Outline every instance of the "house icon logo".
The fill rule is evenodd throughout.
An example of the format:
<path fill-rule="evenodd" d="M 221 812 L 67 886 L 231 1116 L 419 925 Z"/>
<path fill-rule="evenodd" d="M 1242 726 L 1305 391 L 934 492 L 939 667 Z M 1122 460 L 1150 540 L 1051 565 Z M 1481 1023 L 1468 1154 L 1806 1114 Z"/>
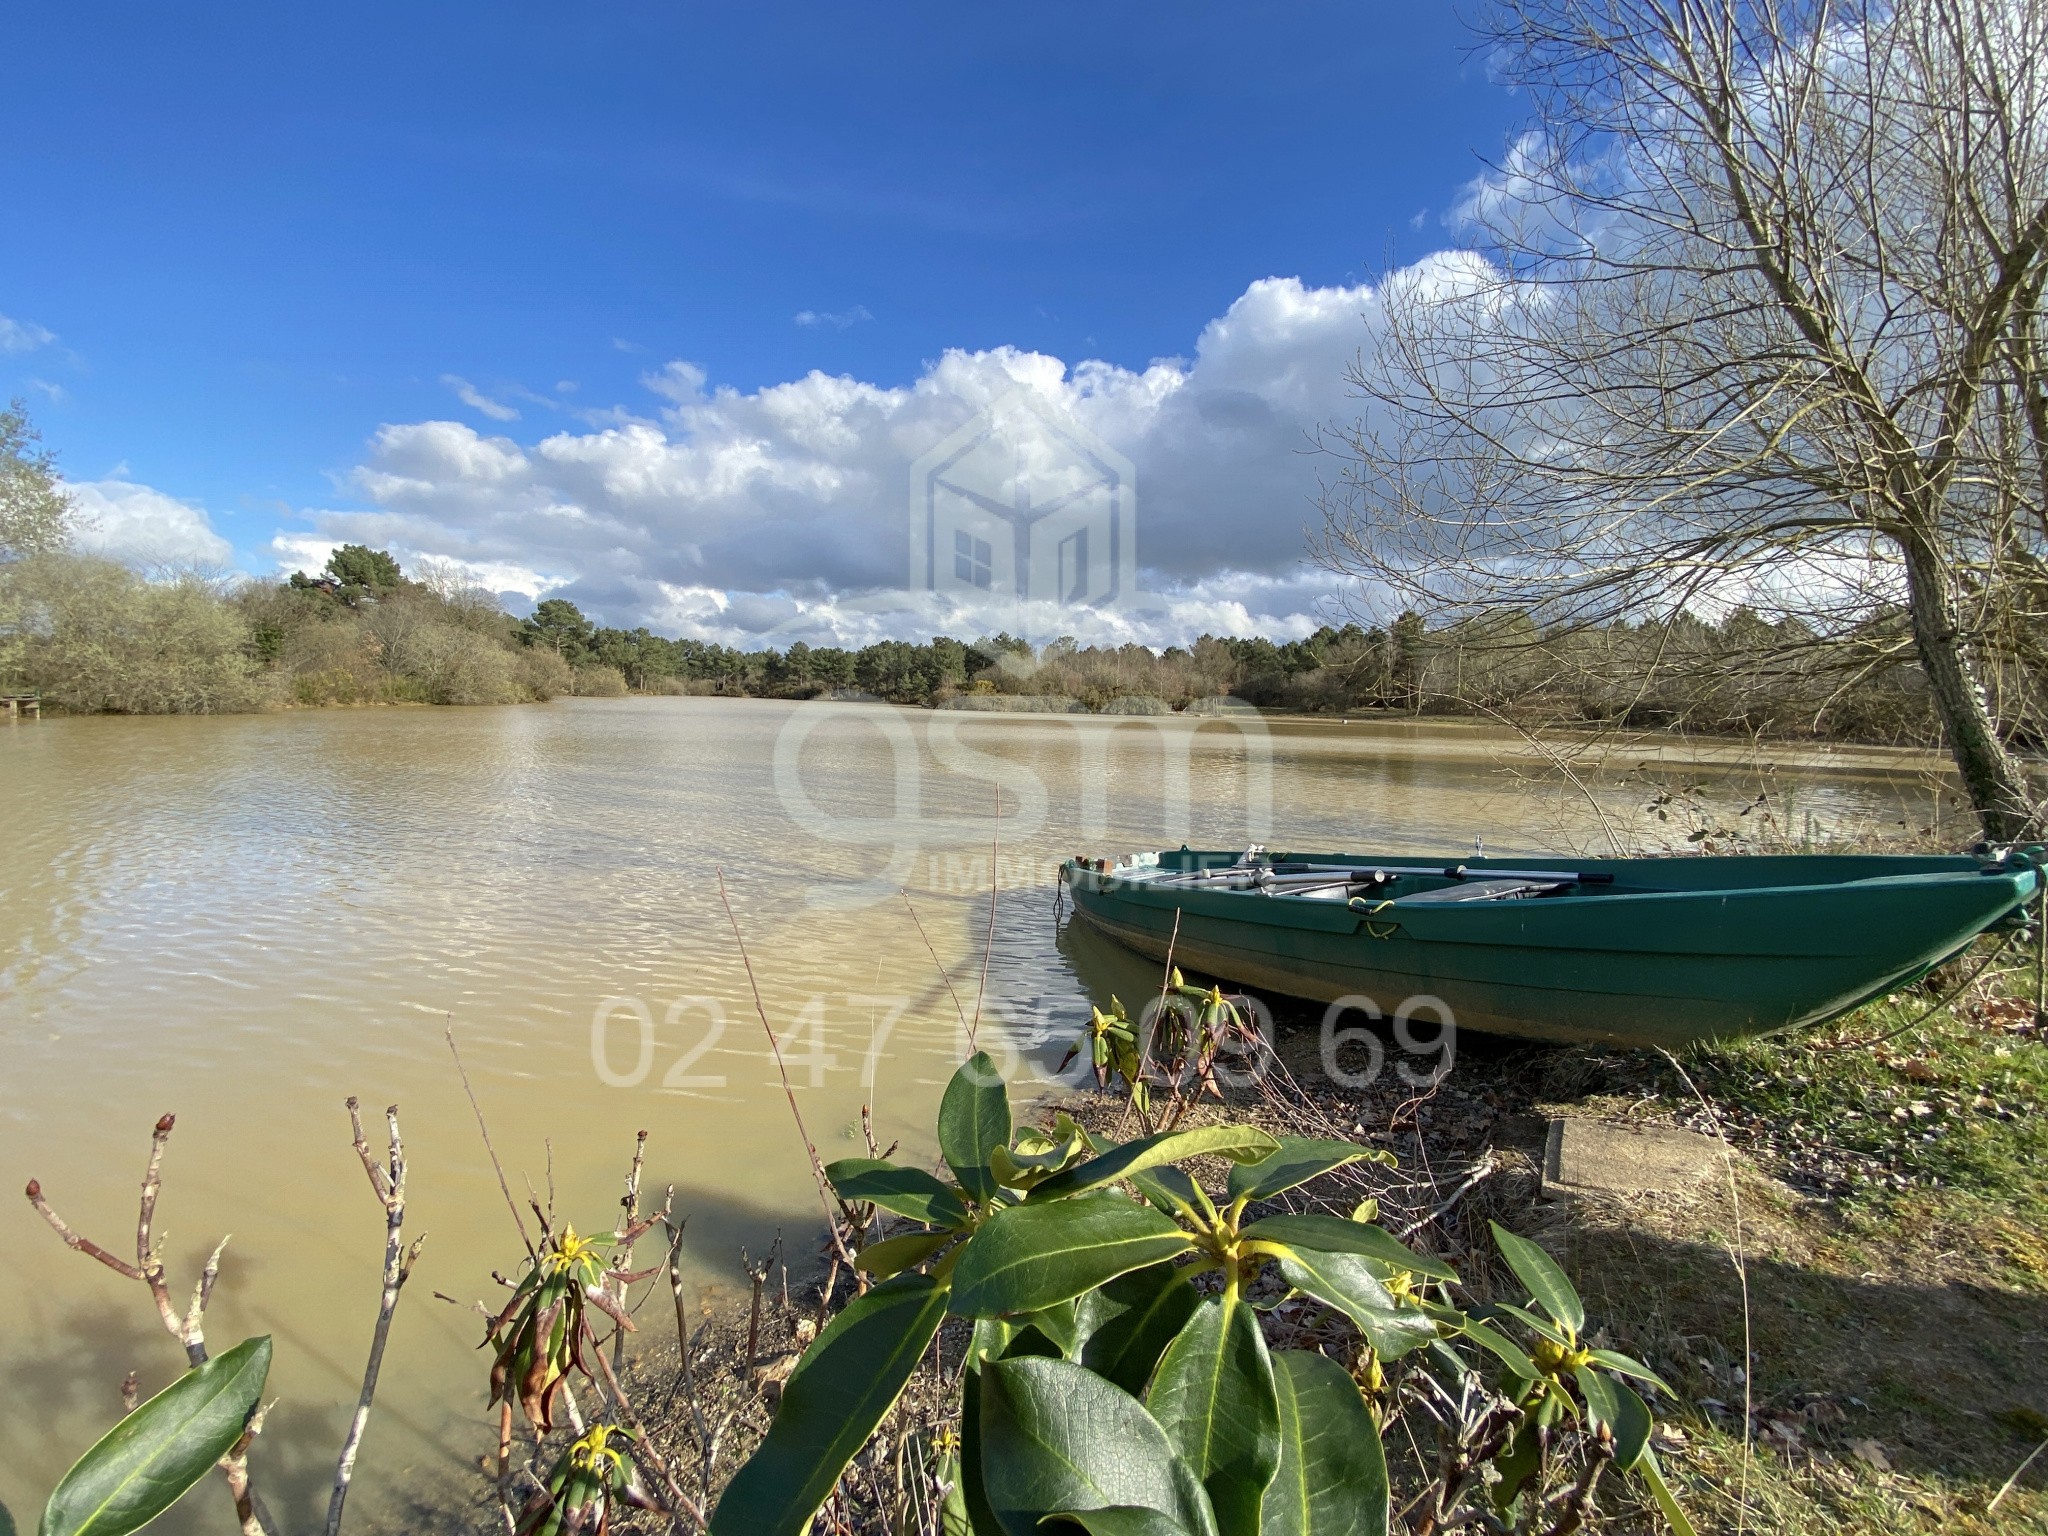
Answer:
<path fill-rule="evenodd" d="M 910 588 L 966 598 L 1009 596 L 1021 610 L 1026 606 L 1106 608 L 1135 596 L 1135 474 L 1131 462 L 1034 392 L 1019 388 L 998 398 L 911 465 L 910 516 Z"/>

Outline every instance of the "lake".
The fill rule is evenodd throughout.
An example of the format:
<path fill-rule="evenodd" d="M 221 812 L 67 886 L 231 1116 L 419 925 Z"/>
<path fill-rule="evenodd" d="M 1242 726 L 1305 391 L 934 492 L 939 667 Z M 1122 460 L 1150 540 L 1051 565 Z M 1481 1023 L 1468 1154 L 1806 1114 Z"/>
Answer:
<path fill-rule="evenodd" d="M 17 1188 L 32 1175 L 70 1224 L 118 1253 L 132 1253 L 138 1186 L 156 1117 L 176 1113 L 157 1218 L 175 1295 L 187 1293 L 213 1243 L 232 1232 L 209 1320 L 216 1349 L 259 1331 L 276 1337 L 272 1414 L 256 1455 L 260 1486 L 291 1529 L 316 1523 L 375 1315 L 384 1222 L 350 1146 L 343 1098 L 358 1095 L 380 1147 L 382 1106 L 399 1104 L 412 1168 L 408 1230 L 430 1235 L 400 1309 L 350 1512 L 352 1530 L 404 1529 L 395 1493 L 465 1489 L 488 1435 L 477 1301 L 522 1252 L 443 1035 L 452 1026 L 511 1181 L 586 1231 L 612 1225 L 637 1129 L 649 1131 L 645 1187 L 687 1215 L 694 1305 L 740 1288 L 740 1252 L 814 1241 L 819 1210 L 716 885 L 721 867 L 804 1117 L 826 1160 L 860 1150 L 860 1106 L 872 1103 L 877 1136 L 926 1157 L 931 1115 L 972 1013 L 1021 1086 L 1041 1091 L 1089 1000 L 1157 985 L 1148 965 L 1055 922 L 1053 872 L 1064 855 L 1181 843 L 1457 854 L 1605 846 L 1593 803 L 1624 838 L 1683 843 L 1691 807 L 1738 826 L 1762 783 L 1768 813 L 1801 836 L 1855 835 L 1929 821 L 1933 760 L 1867 749 L 1751 749 L 1644 737 L 1577 788 L 1540 778 L 1541 760 L 1508 732 L 1442 722 L 1024 716 L 743 700 L 635 698 L 491 709 L 402 708 L 218 718 L 53 718 L 0 731 L 0 1173 Z M 182 1364 L 141 1287 L 72 1252 L 17 1197 L 1 1207 L 0 1498 L 27 1530 L 57 1475 L 114 1419 L 130 1368 L 154 1391 Z M 209 1485 L 157 1529 L 221 1530 L 226 1495 Z M 999 889 L 983 987 L 992 855 Z M 665 1296 L 642 1315 L 662 1333 Z"/>

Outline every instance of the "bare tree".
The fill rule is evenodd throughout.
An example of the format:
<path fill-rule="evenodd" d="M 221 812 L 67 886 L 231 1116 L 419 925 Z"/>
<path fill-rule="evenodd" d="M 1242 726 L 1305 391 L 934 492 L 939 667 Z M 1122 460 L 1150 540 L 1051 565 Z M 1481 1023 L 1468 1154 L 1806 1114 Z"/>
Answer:
<path fill-rule="evenodd" d="M 2048 596 L 2048 3 L 2027 0 L 1499 0 L 1483 26 L 1499 71 L 1532 102 L 1533 123 L 1467 198 L 1473 247 L 1398 274 L 1381 289 L 1382 323 L 1351 376 L 1364 413 L 1331 436 L 1342 467 L 1326 490 L 1320 558 L 1375 590 L 1434 614 L 1524 611 L 1549 631 L 1745 602 L 1802 618 L 1824 636 L 1903 610 L 1899 639 L 1924 670 L 1950 750 L 1988 836 L 2020 838 L 2042 813 L 2014 737 L 2043 729 L 2041 645 Z"/>

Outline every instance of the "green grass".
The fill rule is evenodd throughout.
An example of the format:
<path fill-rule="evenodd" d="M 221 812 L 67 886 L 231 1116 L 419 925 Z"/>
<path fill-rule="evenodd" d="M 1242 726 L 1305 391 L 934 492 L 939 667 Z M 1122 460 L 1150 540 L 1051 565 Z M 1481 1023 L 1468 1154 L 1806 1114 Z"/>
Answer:
<path fill-rule="evenodd" d="M 1828 1202 L 1843 1244 L 1868 1249 L 1874 1263 L 1890 1252 L 1958 1252 L 2005 1286 L 2048 1289 L 2048 1034 L 2034 1021 L 2028 972 L 1980 981 L 1954 1006 L 1927 1015 L 1928 999 L 1920 989 L 1793 1040 L 1769 1039 L 1695 1050 L 1684 1064 L 1733 1141 L 1790 1187 Z M 1683 1085 L 1663 1084 L 1662 1089 L 1685 1118 Z"/>
<path fill-rule="evenodd" d="M 1620 1346 L 1651 1360 L 1677 1387 L 1685 1442 L 1664 1458 L 1705 1531 L 1932 1533 L 2048 1530 L 2048 1451 L 1988 1514 L 1989 1501 L 2048 1432 L 2048 1034 L 2034 1018 L 2032 971 L 1997 973 L 1930 1015 L 1929 1005 L 1964 979 L 1954 972 L 1820 1030 L 1692 1051 L 1681 1059 L 1698 1097 L 1662 1057 L 1613 1058 L 1579 1111 L 1673 1119 L 1702 1131 L 1718 1125 L 1751 1165 L 1738 1202 L 1711 1188 L 1691 1207 L 1575 1220 L 1570 1246 L 1573 1273 Z M 1731 1252 L 1738 1219 L 1748 1284 L 1749 1378 L 1743 1377 L 1744 1300 Z M 1756 1410 L 1744 1453 L 1744 1394 Z"/>
<path fill-rule="evenodd" d="M 2039 1497 L 2009 1492 L 1994 1510 L 1986 1511 L 1991 1495 L 1975 1480 L 1886 1474 L 1853 1457 L 1789 1459 L 1771 1450 L 1746 1457 L 1740 1438 L 1722 1430 L 1694 1430 L 1682 1458 L 1666 1454 L 1665 1462 L 1681 1467 L 1677 1480 L 1681 1499 L 1700 1530 L 1741 1528 L 1758 1536 L 1806 1536 L 1823 1531 L 1855 1532 L 1862 1536 L 1931 1536 L 1935 1532 L 1978 1536 L 2040 1529 L 2045 1507 Z"/>

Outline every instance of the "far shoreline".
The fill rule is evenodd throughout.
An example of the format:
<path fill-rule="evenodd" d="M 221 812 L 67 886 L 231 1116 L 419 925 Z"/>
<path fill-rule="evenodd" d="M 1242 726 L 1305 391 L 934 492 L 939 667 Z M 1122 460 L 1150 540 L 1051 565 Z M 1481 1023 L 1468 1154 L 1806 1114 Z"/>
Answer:
<path fill-rule="evenodd" d="M 172 713 L 71 710 L 50 704 L 40 718 L 9 722 L 17 730 L 61 720 L 256 718 L 394 710 L 426 713 L 483 708 L 521 709 L 551 705 L 697 699 L 793 706 L 815 702 L 847 707 L 871 706 L 918 714 L 968 714 L 987 719 L 1045 720 L 1075 718 L 1134 724 L 1154 719 L 1201 723 L 1231 718 L 1256 718 L 1262 725 L 1313 734 L 1413 733 L 1433 737 L 1468 735 L 1513 756 L 1530 756 L 1525 738 L 1598 747 L 1599 761 L 1640 752 L 1661 765 L 1887 774 L 1911 771 L 1934 777 L 1947 789 L 1958 785 L 1954 764 L 1938 746 L 1747 734 L 1677 726 L 1603 724 L 1583 721 L 1509 723 L 1470 713 L 1361 708 L 1346 714 L 1263 708 L 1237 700 L 1235 709 L 1090 710 L 1078 700 L 1048 697 L 1044 709 L 1023 705 L 1029 695 L 999 695 L 1005 704 L 995 708 L 898 701 L 849 691 L 800 697 L 714 690 L 628 690 L 621 693 L 559 694 L 549 698 L 468 705 L 448 705 L 410 699 L 282 700 L 266 709 Z"/>

